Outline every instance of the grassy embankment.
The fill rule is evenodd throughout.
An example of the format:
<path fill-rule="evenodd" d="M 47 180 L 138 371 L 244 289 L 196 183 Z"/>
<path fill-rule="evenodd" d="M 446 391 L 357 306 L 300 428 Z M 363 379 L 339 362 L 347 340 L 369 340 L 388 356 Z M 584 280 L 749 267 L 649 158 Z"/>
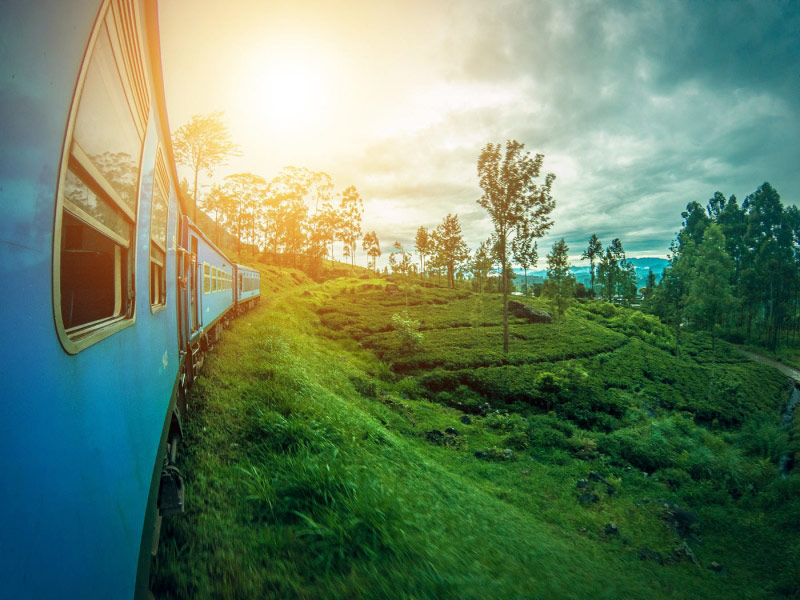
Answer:
<path fill-rule="evenodd" d="M 154 575 L 154 590 L 159 598 L 317 598 L 800 598 L 800 474 L 780 479 L 775 462 L 792 442 L 776 424 L 788 394 L 785 378 L 769 367 L 747 362 L 724 344 L 713 366 L 707 341 L 688 335 L 679 359 L 672 355 L 671 332 L 652 317 L 602 304 L 575 306 L 562 322 L 544 326 L 513 319 L 510 355 L 501 353 L 499 297 L 416 287 L 387 293 L 385 280 L 339 279 L 316 285 L 297 271 L 264 269 L 261 307 L 236 322 L 208 361 L 194 393 L 181 467 L 187 477 L 187 513 L 166 525 Z M 416 351 L 404 354 L 390 328 L 391 315 L 405 309 L 420 322 L 425 339 Z"/>

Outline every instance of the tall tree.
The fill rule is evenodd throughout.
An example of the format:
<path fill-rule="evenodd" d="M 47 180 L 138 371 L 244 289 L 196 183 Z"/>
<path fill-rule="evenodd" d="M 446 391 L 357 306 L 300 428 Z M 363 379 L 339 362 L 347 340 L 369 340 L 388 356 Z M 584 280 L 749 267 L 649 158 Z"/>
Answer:
<path fill-rule="evenodd" d="M 524 272 L 524 294 L 528 294 L 527 270 L 532 267 L 536 266 L 538 262 L 538 244 L 530 233 L 526 222 L 523 221 L 512 242 L 512 254 L 514 261 L 522 267 Z"/>
<path fill-rule="evenodd" d="M 617 260 L 612 252 L 609 246 L 602 255 L 597 268 L 597 279 L 600 283 L 602 296 L 607 302 L 612 302 L 615 291 L 615 283 L 617 279 L 619 268 Z"/>
<path fill-rule="evenodd" d="M 363 238 L 362 245 L 363 249 L 371 260 L 371 263 L 373 270 L 377 270 L 376 265 L 376 260 L 381 255 L 380 244 L 376 232 L 372 231 L 365 234 Z"/>
<path fill-rule="evenodd" d="M 425 257 L 429 254 L 430 250 L 431 240 L 428 231 L 424 226 L 420 226 L 417 231 L 415 238 L 415 247 L 420 257 L 420 273 L 424 275 L 425 269 Z"/>
<path fill-rule="evenodd" d="M 719 225 L 712 223 L 705 230 L 701 244 L 697 249 L 696 258 L 688 293 L 687 303 L 687 314 L 699 328 L 710 331 L 712 340 L 712 352 L 715 356 L 717 329 L 732 311 L 736 302 L 730 282 L 733 271 L 733 261 L 725 250 L 725 239 Z"/>
<path fill-rule="evenodd" d="M 394 241 L 393 248 L 398 252 L 394 252 L 389 255 L 389 265 L 391 268 L 393 273 L 399 273 L 405 276 L 408 276 L 411 270 L 411 254 L 405 251 L 403 245 L 398 241 Z"/>
<path fill-rule="evenodd" d="M 231 233 L 237 237 L 238 243 L 237 251 L 240 257 L 242 253 L 241 244 L 244 237 L 251 243 L 255 244 L 255 225 L 261 213 L 266 196 L 266 182 L 263 177 L 248 172 L 226 176 L 222 191 L 235 200 L 231 203 L 229 223 L 232 229 Z"/>
<path fill-rule="evenodd" d="M 535 238 L 541 237 L 553 224 L 549 216 L 556 204 L 551 195 L 551 189 L 555 176 L 551 173 L 546 175 L 543 183 L 537 185 L 536 180 L 539 176 L 544 157 L 541 153 L 533 157 L 524 151 L 524 143 L 508 140 L 505 146 L 505 154 L 501 144 L 488 143 L 479 156 L 477 168 L 483 195 L 476 202 L 488 212 L 494 225 L 500 258 L 503 295 L 503 352 L 508 353 L 508 296 L 509 256 L 510 242 L 524 222 L 531 236 Z"/>
<path fill-rule="evenodd" d="M 564 239 L 564 237 L 554 243 L 551 253 L 547 255 L 547 280 L 544 287 L 544 294 L 550 298 L 560 318 L 561 318 L 574 295 L 575 279 L 570 270 L 568 255 L 569 248 Z"/>
<path fill-rule="evenodd" d="M 684 319 L 689 288 L 694 268 L 695 246 L 690 238 L 681 245 L 676 239 L 671 243 L 669 258 L 670 264 L 664 269 L 661 281 L 653 293 L 651 305 L 654 314 L 660 317 L 662 321 L 672 326 L 674 330 L 675 344 L 675 355 L 680 356 L 681 333 Z"/>
<path fill-rule="evenodd" d="M 592 294 L 594 293 L 595 277 L 595 261 L 602 255 L 603 247 L 596 234 L 592 234 L 589 240 L 587 249 L 582 254 L 582 260 L 590 260 L 590 273 Z"/>
<path fill-rule="evenodd" d="M 478 285 L 478 292 L 482 294 L 489 275 L 495 264 L 492 251 L 493 240 L 490 238 L 481 243 L 476 251 L 469 265 L 470 270 Z"/>
<path fill-rule="evenodd" d="M 437 262 L 446 269 L 449 288 L 455 288 L 455 274 L 460 265 L 469 258 L 469 250 L 464 241 L 460 224 L 457 215 L 448 214 L 443 221 L 431 234 L 434 252 L 437 256 Z"/>
<path fill-rule="evenodd" d="M 615 288 L 616 294 L 620 296 L 626 306 L 630 306 L 636 298 L 638 290 L 638 282 L 637 277 L 633 263 L 623 258 L 619 263 L 619 270 L 617 274 L 617 279 L 615 283 Z"/>
<path fill-rule="evenodd" d="M 200 170 L 205 170 L 210 177 L 213 167 L 226 164 L 227 158 L 240 155 L 239 147 L 232 142 L 221 112 L 215 112 L 207 115 L 194 115 L 189 122 L 179 127 L 173 135 L 173 147 L 176 161 L 180 164 L 187 165 L 193 170 L 194 182 L 192 197 L 193 202 L 192 213 L 193 220 L 196 220 L 198 175 Z"/>
<path fill-rule="evenodd" d="M 219 247 L 219 230 L 222 223 L 224 223 L 231 213 L 233 206 L 232 206 L 236 199 L 228 194 L 222 186 L 214 184 L 209 192 L 202 200 L 202 207 L 205 211 L 214 213 L 214 221 L 215 225 L 214 236 L 214 241 Z"/>
<path fill-rule="evenodd" d="M 361 197 L 354 186 L 350 186 L 341 193 L 340 214 L 340 237 L 351 258 L 351 264 L 354 265 L 355 259 L 355 253 L 357 242 L 361 235 L 361 225 L 363 210 L 363 202 Z"/>

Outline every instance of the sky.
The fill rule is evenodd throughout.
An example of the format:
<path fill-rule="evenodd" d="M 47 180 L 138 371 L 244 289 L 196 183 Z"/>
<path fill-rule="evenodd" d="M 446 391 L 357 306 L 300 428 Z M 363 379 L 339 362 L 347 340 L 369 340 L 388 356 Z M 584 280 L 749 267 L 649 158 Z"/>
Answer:
<path fill-rule="evenodd" d="M 382 1 L 160 0 L 160 21 L 165 85 L 170 124 L 173 131 L 196 114 L 222 111 L 242 155 L 201 178 L 201 187 L 236 172 L 253 172 L 271 180 L 287 164 L 330 173 L 337 193 L 354 184 L 365 201 L 362 230 L 376 230 L 385 253 L 397 239 L 411 249 L 417 227 L 435 228 L 450 212 L 458 215 L 467 244 L 473 249 L 493 231 L 491 220 L 479 205 L 478 156 L 487 143 L 517 139 L 531 152 L 545 155 L 543 171 L 555 173 L 553 227 L 540 242 L 540 267 L 554 240 L 565 237 L 575 263 L 594 232 L 605 246 L 618 236 L 630 256 L 665 256 L 681 224 L 680 213 L 691 200 L 705 204 L 717 190 L 742 200 L 766 180 L 778 190 L 785 205 L 800 201 L 800 3 L 772 1 L 739 2 L 562 0 L 422 0 Z"/>

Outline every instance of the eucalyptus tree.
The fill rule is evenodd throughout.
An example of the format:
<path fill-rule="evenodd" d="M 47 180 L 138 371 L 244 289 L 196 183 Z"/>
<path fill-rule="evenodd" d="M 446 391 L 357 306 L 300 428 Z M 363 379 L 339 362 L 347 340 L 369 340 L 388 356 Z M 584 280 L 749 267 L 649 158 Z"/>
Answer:
<path fill-rule="evenodd" d="M 503 298 L 503 350 L 508 353 L 508 303 L 509 249 L 514 238 L 524 225 L 532 237 L 539 238 L 553 225 L 549 215 L 555 206 L 555 201 L 552 197 L 551 190 L 555 175 L 548 173 L 540 184 L 535 183 L 540 174 L 544 157 L 541 153 L 532 156 L 524 151 L 524 144 L 510 140 L 504 145 L 489 143 L 480 153 L 477 168 L 483 195 L 476 202 L 488 212 L 494 226 L 501 266 Z"/>
<path fill-rule="evenodd" d="M 415 248 L 420 257 L 420 273 L 424 275 L 425 269 L 425 257 L 430 253 L 432 240 L 431 239 L 428 231 L 424 226 L 420 226 L 416 232 L 415 241 Z"/>
<path fill-rule="evenodd" d="M 214 184 L 209 192 L 202 200 L 202 207 L 205 211 L 214 213 L 214 242 L 220 246 L 219 233 L 220 226 L 225 223 L 231 213 L 233 204 L 236 199 L 227 192 L 224 187 L 217 184 Z"/>
<path fill-rule="evenodd" d="M 448 214 L 443 221 L 431 234 L 433 252 L 436 256 L 436 263 L 446 268 L 448 284 L 451 288 L 455 288 L 455 273 L 469 257 L 469 250 L 463 238 L 461 227 L 457 215 Z"/>
<path fill-rule="evenodd" d="M 246 237 L 252 244 L 256 244 L 256 229 L 263 229 L 263 208 L 267 195 L 267 183 L 263 177 L 250 173 L 240 173 L 226 176 L 223 185 L 223 193 L 233 199 L 229 206 L 228 222 L 236 236 L 238 245 L 237 250 L 241 258 L 241 246 L 242 238 Z"/>
<path fill-rule="evenodd" d="M 363 210 L 363 201 L 355 186 L 350 186 L 341 193 L 340 210 L 339 235 L 343 243 L 351 258 L 351 264 L 355 265 L 355 252 L 358 239 L 362 236 L 361 225 Z"/>
<path fill-rule="evenodd" d="M 530 233 L 527 223 L 523 221 L 512 242 L 512 254 L 514 261 L 522 267 L 524 272 L 524 293 L 528 294 L 527 270 L 532 267 L 536 266 L 538 262 L 538 244 Z"/>
<path fill-rule="evenodd" d="M 562 316 L 574 295 L 575 279 L 570 270 L 568 255 L 569 248 L 564 239 L 564 237 L 554 243 L 551 253 L 547 255 L 547 278 L 544 288 L 544 294 L 550 298 L 560 318 Z"/>
<path fill-rule="evenodd" d="M 594 294 L 595 274 L 595 261 L 602 256 L 603 247 L 596 234 L 592 234 L 589 240 L 587 249 L 582 254 L 582 260 L 590 260 L 590 267 L 591 289 Z"/>
<path fill-rule="evenodd" d="M 481 243 L 469 263 L 469 267 L 470 271 L 478 285 L 478 292 L 482 294 L 489 275 L 495 264 L 494 256 L 492 250 L 493 241 L 490 237 L 489 239 Z"/>
<path fill-rule="evenodd" d="M 411 271 L 411 254 L 405 251 L 404 247 L 400 241 L 394 241 L 393 248 L 398 252 L 392 252 L 389 256 L 389 265 L 391 268 L 393 273 L 399 273 L 405 276 L 409 275 Z"/>
<path fill-rule="evenodd" d="M 227 158 L 240 155 L 239 147 L 231 141 L 229 133 L 221 112 L 214 112 L 207 115 L 193 115 L 189 122 L 179 127 L 173 135 L 172 142 L 176 162 L 188 166 L 193 170 L 192 211 L 192 218 L 196 221 L 198 175 L 201 170 L 205 170 L 210 177 L 213 167 L 226 164 Z"/>
<path fill-rule="evenodd" d="M 362 241 L 362 248 L 366 253 L 369 258 L 370 258 L 373 270 L 376 270 L 376 264 L 377 258 L 381 255 L 380 244 L 376 232 L 372 231 L 365 234 Z"/>
<path fill-rule="evenodd" d="M 736 305 L 736 299 L 730 282 L 734 266 L 733 261 L 725 250 L 725 238 L 719 225 L 712 223 L 705 230 L 701 244 L 697 249 L 695 262 L 691 280 L 688 287 L 687 308 L 687 316 L 691 317 L 697 327 L 711 332 L 712 352 L 715 356 L 717 328 L 726 321 Z"/>

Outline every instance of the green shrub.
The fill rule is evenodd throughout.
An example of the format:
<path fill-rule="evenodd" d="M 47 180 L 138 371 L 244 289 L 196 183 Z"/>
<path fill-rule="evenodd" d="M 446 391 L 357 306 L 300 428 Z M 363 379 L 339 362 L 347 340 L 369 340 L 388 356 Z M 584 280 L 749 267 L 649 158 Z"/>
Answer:
<path fill-rule="evenodd" d="M 504 446 L 519 451 L 527 449 L 530 444 L 530 439 L 528 433 L 523 431 L 516 431 L 504 437 Z"/>
<path fill-rule="evenodd" d="M 421 344 L 423 337 L 419 330 L 419 321 L 410 318 L 406 310 L 399 314 L 395 313 L 391 319 L 393 328 L 395 331 L 399 348 L 402 353 L 407 354 L 411 353 Z"/>
<path fill-rule="evenodd" d="M 567 440 L 575 432 L 575 427 L 569 423 L 550 415 L 533 415 L 528 421 L 528 426 L 526 432 L 531 447 L 553 447 L 565 449 L 570 448 Z"/>
<path fill-rule="evenodd" d="M 682 487 L 692 482 L 691 478 L 683 469 L 669 467 L 658 470 L 654 475 L 658 480 L 667 484 L 672 491 L 676 491 Z"/>
<path fill-rule="evenodd" d="M 742 428 L 739 438 L 740 445 L 747 454 L 765 458 L 775 463 L 785 454 L 789 452 L 789 439 L 787 431 L 783 428 L 773 419 L 757 416 L 747 421 Z"/>
<path fill-rule="evenodd" d="M 424 391 L 416 379 L 409 377 L 403 377 L 393 386 L 396 393 L 408 399 L 414 399 L 424 396 Z"/>

